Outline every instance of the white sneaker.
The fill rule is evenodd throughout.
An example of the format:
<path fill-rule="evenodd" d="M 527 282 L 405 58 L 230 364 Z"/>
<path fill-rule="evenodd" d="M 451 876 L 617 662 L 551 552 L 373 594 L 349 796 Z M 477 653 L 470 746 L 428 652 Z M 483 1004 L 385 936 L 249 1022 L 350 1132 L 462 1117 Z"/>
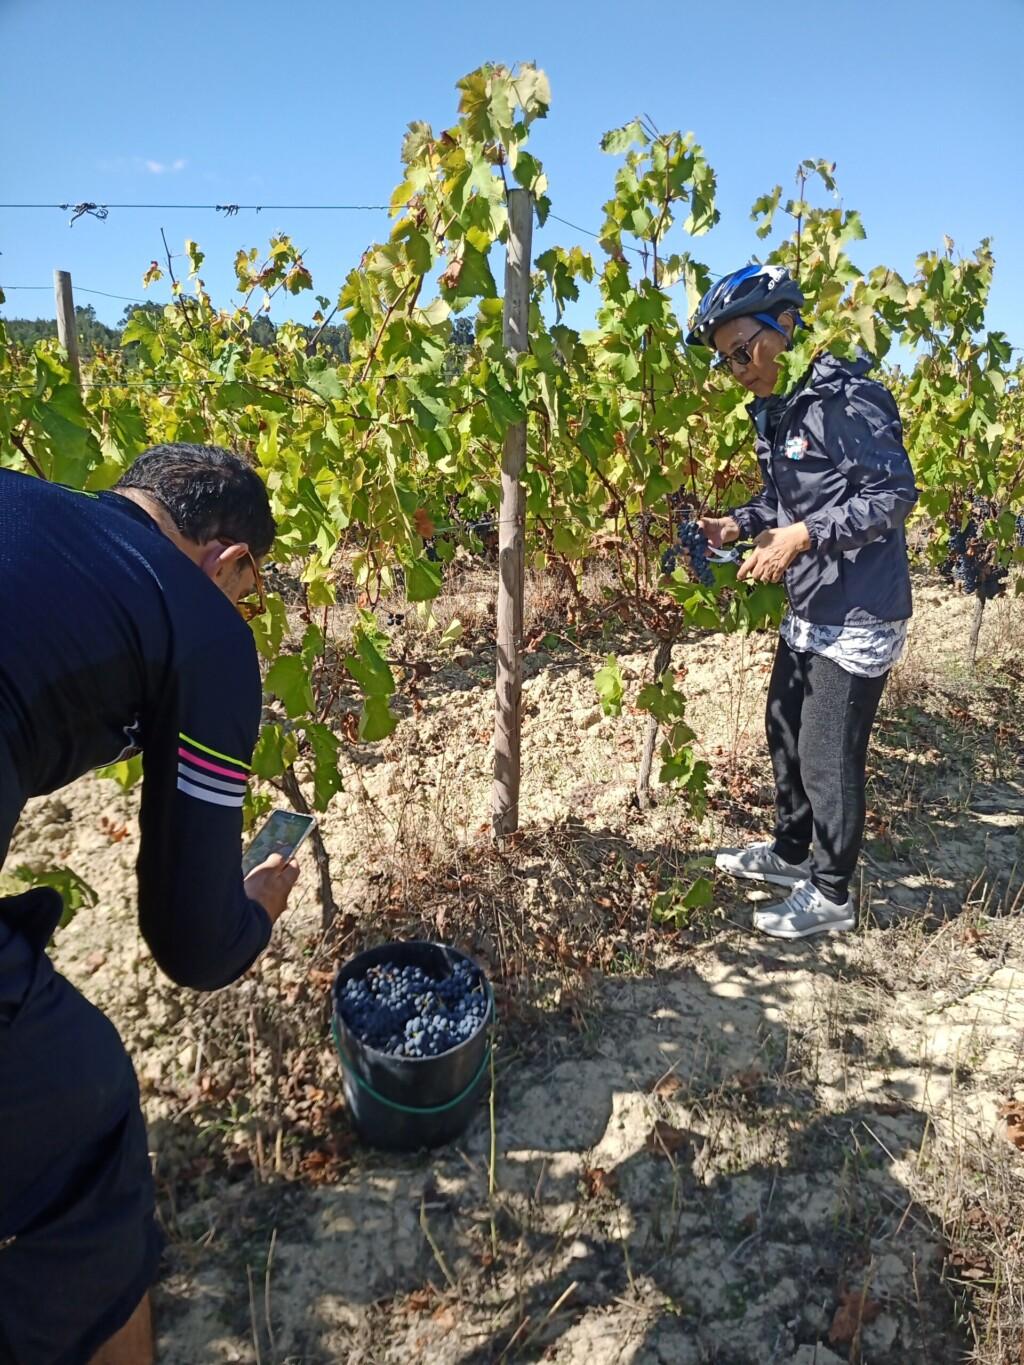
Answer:
<path fill-rule="evenodd" d="M 785 900 L 764 911 L 755 911 L 753 918 L 754 927 L 764 933 L 781 939 L 798 939 L 821 933 L 851 930 L 855 927 L 855 913 L 852 897 L 840 906 L 828 899 L 808 880 L 799 883 Z"/>
<path fill-rule="evenodd" d="M 744 849 L 723 851 L 718 854 L 715 861 L 716 868 L 735 877 L 784 886 L 794 886 L 810 876 L 810 860 L 795 865 L 787 862 L 774 852 L 771 840 L 752 844 Z"/>

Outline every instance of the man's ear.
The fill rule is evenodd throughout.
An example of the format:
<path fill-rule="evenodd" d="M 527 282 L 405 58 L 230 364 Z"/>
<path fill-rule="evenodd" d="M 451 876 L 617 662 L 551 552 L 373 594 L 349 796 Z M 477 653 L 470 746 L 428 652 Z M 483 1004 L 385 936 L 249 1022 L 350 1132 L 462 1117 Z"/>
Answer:
<path fill-rule="evenodd" d="M 779 315 L 777 320 L 780 327 L 784 330 L 789 341 L 792 342 L 795 330 L 796 320 L 795 315 L 789 312 L 784 312 Z"/>
<path fill-rule="evenodd" d="M 226 545 L 220 542 L 214 541 L 207 544 L 199 561 L 199 566 L 209 578 L 216 580 L 224 573 L 238 567 L 238 562 L 248 554 L 248 546 L 243 543 Z"/>

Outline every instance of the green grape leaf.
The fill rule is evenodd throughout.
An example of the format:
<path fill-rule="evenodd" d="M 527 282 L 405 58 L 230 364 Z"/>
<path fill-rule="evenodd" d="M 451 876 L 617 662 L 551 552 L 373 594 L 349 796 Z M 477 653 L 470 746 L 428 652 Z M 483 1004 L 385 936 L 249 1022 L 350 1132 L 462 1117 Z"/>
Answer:
<path fill-rule="evenodd" d="M 442 582 L 441 565 L 425 558 L 421 558 L 412 562 L 406 569 L 406 595 L 409 602 L 420 602 L 432 600 L 439 594 Z"/>
<path fill-rule="evenodd" d="M 624 696 L 624 685 L 619 663 L 615 655 L 608 655 L 604 666 L 595 672 L 594 683 L 604 715 L 620 715 Z"/>
<path fill-rule="evenodd" d="M 40 868 L 29 865 L 22 865 L 14 868 L 12 874 L 15 879 L 31 887 L 47 886 L 58 892 L 64 905 L 58 928 L 66 928 L 81 908 L 93 908 L 99 901 L 99 895 L 82 877 L 69 867 L 61 865 Z"/>
<path fill-rule="evenodd" d="M 358 738 L 365 742 L 377 742 L 391 734 L 398 721 L 391 712 L 384 696 L 367 696 L 364 701 L 359 721 Z"/>
<path fill-rule="evenodd" d="M 293 732 L 276 723 L 265 725 L 261 730 L 252 759 L 252 769 L 255 775 L 265 780 L 279 778 L 296 759 L 298 751 L 297 740 Z"/>
<path fill-rule="evenodd" d="M 606 132 L 600 141 L 600 149 L 609 154 L 617 155 L 625 152 L 635 144 L 645 145 L 648 140 L 639 119 L 635 119 L 620 127 Z"/>
<path fill-rule="evenodd" d="M 488 376 L 484 389 L 488 410 L 501 428 L 524 421 L 526 417 L 526 411 L 518 399 L 503 386 L 497 374 L 491 372 Z"/>
<path fill-rule="evenodd" d="M 327 726 L 315 721 L 305 726 L 305 734 L 313 750 L 314 758 L 313 770 L 314 810 L 324 811 L 335 794 L 345 788 L 339 768 L 340 740 Z"/>
<path fill-rule="evenodd" d="M 377 643 L 370 639 L 365 631 L 359 629 L 356 636 L 357 654 L 346 656 L 345 664 L 350 674 L 362 689 L 367 698 L 385 698 L 393 694 L 396 686 L 392 670 L 379 651 Z"/>
<path fill-rule="evenodd" d="M 124 760 L 96 769 L 94 775 L 102 779 L 114 780 L 124 791 L 130 790 L 143 778 L 143 762 L 142 755 L 138 754 Z"/>
<path fill-rule="evenodd" d="M 312 712 L 314 704 L 308 671 L 302 656 L 294 655 L 280 655 L 269 670 L 265 680 L 266 690 L 282 702 L 289 718 L 294 719 Z"/>
<path fill-rule="evenodd" d="M 267 596 L 267 611 L 253 618 L 250 625 L 258 651 L 264 658 L 271 659 L 276 658 L 288 627 L 285 604 L 278 594 L 270 592 Z"/>
<path fill-rule="evenodd" d="M 341 398 L 345 392 L 340 373 L 337 368 L 329 366 L 323 359 L 315 358 L 307 361 L 305 368 L 305 385 L 323 399 L 328 400 Z"/>

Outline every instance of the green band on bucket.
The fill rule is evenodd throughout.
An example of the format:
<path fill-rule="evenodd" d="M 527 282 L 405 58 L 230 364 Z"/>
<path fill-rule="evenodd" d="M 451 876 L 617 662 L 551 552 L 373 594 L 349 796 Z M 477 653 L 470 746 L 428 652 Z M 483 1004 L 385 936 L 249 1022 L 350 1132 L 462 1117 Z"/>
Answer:
<path fill-rule="evenodd" d="M 363 1090 L 380 1103 L 397 1111 L 412 1115 L 422 1115 L 442 1113 L 451 1109 L 461 1103 L 477 1084 L 489 1065 L 491 1051 L 490 1046 L 486 1048 L 480 1068 L 465 1088 L 453 1099 L 443 1104 L 432 1106 L 409 1106 L 393 1100 L 381 1094 L 360 1075 L 352 1062 L 342 1048 L 336 1015 L 332 1019 L 332 1032 L 339 1058 L 343 1068 Z"/>

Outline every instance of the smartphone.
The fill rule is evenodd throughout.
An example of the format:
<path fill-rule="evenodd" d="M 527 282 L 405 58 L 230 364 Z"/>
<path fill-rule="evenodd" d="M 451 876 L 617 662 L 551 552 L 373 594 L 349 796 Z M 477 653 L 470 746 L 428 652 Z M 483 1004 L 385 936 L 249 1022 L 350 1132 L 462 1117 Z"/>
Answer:
<path fill-rule="evenodd" d="M 312 830 L 316 823 L 315 817 L 285 810 L 274 810 L 247 847 L 242 860 L 242 872 L 246 875 L 271 855 L 277 853 L 287 860 L 292 856 Z"/>

